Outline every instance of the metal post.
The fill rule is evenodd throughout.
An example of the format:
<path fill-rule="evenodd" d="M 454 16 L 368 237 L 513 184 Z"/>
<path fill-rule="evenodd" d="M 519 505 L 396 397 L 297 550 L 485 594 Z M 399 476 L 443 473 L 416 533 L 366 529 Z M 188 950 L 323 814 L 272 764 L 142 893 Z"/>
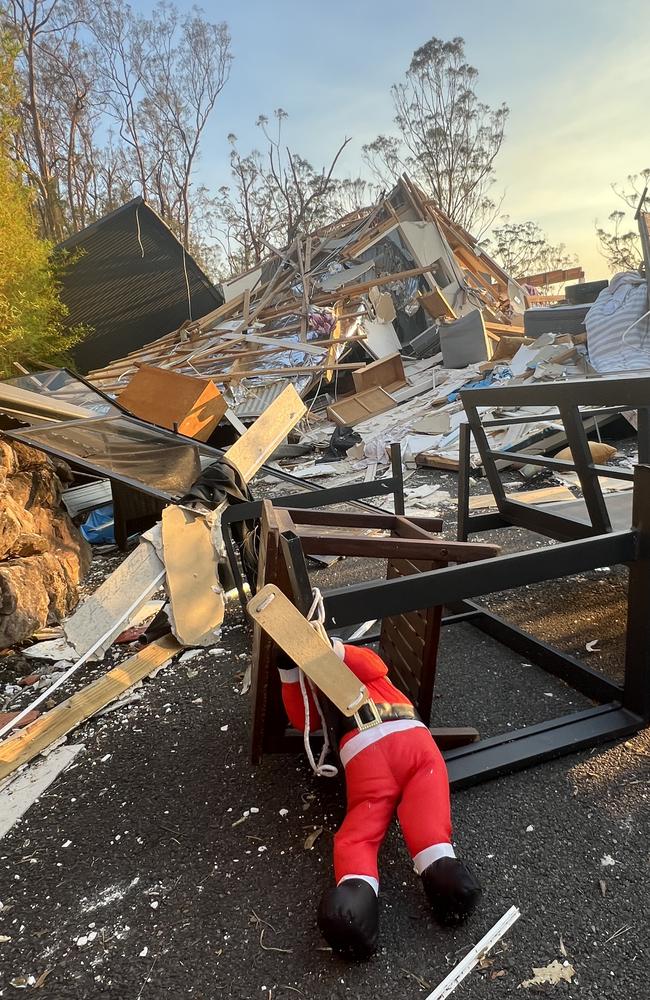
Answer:
<path fill-rule="evenodd" d="M 483 468 L 499 510 L 503 509 L 506 498 L 505 490 L 495 462 L 489 460 L 490 446 L 477 408 L 472 399 L 472 393 L 481 390 L 468 390 L 460 395 L 466 412 L 469 426 L 479 449 L 482 458 Z"/>
<path fill-rule="evenodd" d="M 282 553 L 288 573 L 293 596 L 293 602 L 303 615 L 307 615 L 312 602 L 312 588 L 305 558 L 300 539 L 296 533 L 292 531 L 281 532 L 280 539 Z"/>
<path fill-rule="evenodd" d="M 638 460 L 639 464 L 650 464 L 650 409 L 646 407 L 640 407 L 637 412 L 637 424 Z"/>
<path fill-rule="evenodd" d="M 401 447 L 399 443 L 391 443 L 390 450 L 393 483 L 394 511 L 395 515 L 404 515 L 405 509 Z"/>
<path fill-rule="evenodd" d="M 459 462 L 457 508 L 457 540 L 464 542 L 468 541 L 469 525 L 470 461 L 471 431 L 469 423 L 461 423 L 459 429 Z"/>
<path fill-rule="evenodd" d="M 629 566 L 628 605 L 623 703 L 626 708 L 638 714 L 646 721 L 650 720 L 650 465 L 640 465 L 635 468 L 633 507 L 633 525 L 637 533 L 637 558 Z"/>
<path fill-rule="evenodd" d="M 595 532 L 601 534 L 612 530 L 608 512 L 597 475 L 593 467 L 594 463 L 588 444 L 583 422 L 577 405 L 560 404 L 559 408 L 576 471 L 579 478 L 587 510 Z"/>

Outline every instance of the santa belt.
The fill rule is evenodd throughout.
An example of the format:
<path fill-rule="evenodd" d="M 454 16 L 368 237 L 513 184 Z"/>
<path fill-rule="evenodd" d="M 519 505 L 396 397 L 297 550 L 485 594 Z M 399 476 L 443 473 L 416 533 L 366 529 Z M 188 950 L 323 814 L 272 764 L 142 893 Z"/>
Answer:
<path fill-rule="evenodd" d="M 361 710 L 350 717 L 343 716 L 339 730 L 341 735 L 361 731 L 383 722 L 403 720 L 413 720 L 417 718 L 414 707 L 411 703 L 403 703 L 393 704 L 389 703 L 373 702 L 376 713 L 372 712 L 373 718 L 366 723 L 361 713 L 369 706 L 364 705 Z"/>
<path fill-rule="evenodd" d="M 408 729 L 419 728 L 428 728 L 419 720 L 414 718 L 406 719 L 389 720 L 378 724 L 372 727 L 359 731 L 348 737 L 339 750 L 339 756 L 341 764 L 346 767 L 355 756 L 368 747 L 386 737 Z"/>

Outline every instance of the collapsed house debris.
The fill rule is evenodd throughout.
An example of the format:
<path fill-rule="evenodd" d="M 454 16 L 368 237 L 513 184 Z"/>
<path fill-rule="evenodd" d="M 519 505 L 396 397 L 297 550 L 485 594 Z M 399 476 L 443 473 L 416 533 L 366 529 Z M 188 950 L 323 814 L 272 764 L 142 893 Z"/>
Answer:
<path fill-rule="evenodd" d="M 647 681 L 646 547 L 647 468 L 610 467 L 614 480 L 635 492 L 635 513 L 619 531 L 589 523 L 571 543 L 501 556 L 498 546 L 445 538 L 442 519 L 431 514 L 445 495 L 435 470 L 458 471 L 468 510 L 498 509 L 490 527 L 504 527 L 508 505 L 574 501 L 576 487 L 584 492 L 588 512 L 602 510 L 595 489 L 584 490 L 616 455 L 598 438 L 606 421 L 621 415 L 639 429 L 639 456 L 648 456 L 647 380 L 607 378 L 591 363 L 589 310 L 564 316 L 529 290 L 536 283 L 510 279 L 405 178 L 382 203 L 296 243 L 282 256 L 226 284 L 224 307 L 92 375 L 89 382 L 64 372 L 25 374 L 0 397 L 16 450 L 31 444 L 93 479 L 69 498 L 80 518 L 96 504 L 98 486 L 107 482 L 117 506 L 120 486 L 156 502 L 138 522 L 136 547 L 74 613 L 58 611 L 70 664 L 35 700 L 9 706 L 20 710 L 0 731 L 7 734 L 87 663 L 100 670 L 115 641 L 137 642 L 140 648 L 0 744 L 0 780 L 16 771 L 182 652 L 208 650 L 219 637 L 238 560 L 254 593 L 248 612 L 255 624 L 250 674 L 251 758 L 309 743 L 309 716 L 303 733 L 289 732 L 281 694 L 282 649 L 359 730 L 402 721 L 430 728 L 440 628 L 464 622 L 489 635 L 592 699 L 589 707 L 485 739 L 472 724 L 429 730 L 445 756 L 453 789 L 638 731 L 650 718 Z M 617 564 L 630 566 L 629 636 L 622 686 L 516 628 L 473 601 L 480 596 Z M 341 670 L 328 635 L 354 629 L 347 642 L 357 650 L 376 642 L 405 702 L 375 701 L 358 675 Z M 307 559 L 374 558 L 387 572 L 362 583 L 320 592 L 313 588 Z M 539 466 L 539 451 L 566 484 L 506 494 L 497 484 L 495 468 Z M 431 995 L 446 996 L 518 915 L 511 910 Z M 377 479 L 391 466 L 393 510 L 366 509 Z M 487 473 L 493 494 L 469 498 L 468 469 Z M 555 310 L 562 322 L 528 320 L 529 313 Z M 419 484 L 403 495 L 401 462 Z M 165 593 L 150 615 L 141 610 L 163 586 Z M 274 501 L 253 499 L 271 485 Z M 280 480 L 294 496 L 275 496 Z M 234 551 L 226 539 L 239 528 Z M 590 295 L 617 292 L 610 285 Z"/>

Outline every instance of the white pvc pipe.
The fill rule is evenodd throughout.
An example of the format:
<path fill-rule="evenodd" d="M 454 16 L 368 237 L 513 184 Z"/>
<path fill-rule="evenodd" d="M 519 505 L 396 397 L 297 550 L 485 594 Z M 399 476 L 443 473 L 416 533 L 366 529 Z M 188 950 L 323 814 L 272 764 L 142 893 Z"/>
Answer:
<path fill-rule="evenodd" d="M 464 979 L 474 967 L 482 956 L 490 950 L 510 928 L 521 915 L 518 907 L 512 906 L 492 928 L 457 965 L 441 983 L 424 1000 L 444 1000 Z"/>

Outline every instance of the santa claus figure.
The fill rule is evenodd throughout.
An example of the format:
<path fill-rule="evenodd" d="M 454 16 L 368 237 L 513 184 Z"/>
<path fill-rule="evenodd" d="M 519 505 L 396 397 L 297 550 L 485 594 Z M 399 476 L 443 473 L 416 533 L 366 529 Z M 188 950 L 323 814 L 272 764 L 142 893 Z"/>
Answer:
<path fill-rule="evenodd" d="M 370 649 L 345 644 L 333 639 L 334 650 L 366 688 L 377 709 L 377 718 L 367 727 L 359 728 L 354 718 L 346 718 L 337 712 L 339 754 L 346 778 L 347 814 L 334 840 L 335 887 L 326 890 L 319 906 L 318 921 L 322 934 L 334 951 L 355 958 L 368 958 L 376 951 L 378 936 L 378 852 L 396 812 L 407 847 L 435 917 L 442 924 L 460 923 L 473 911 L 482 889 L 468 867 L 456 857 L 452 844 L 449 787 L 445 763 L 427 727 L 417 717 L 413 704 L 387 679 L 388 668 L 379 656 Z M 301 683 L 298 668 L 280 670 L 284 705 L 292 725 L 299 730 L 321 728 L 319 707 L 309 686 Z"/>

